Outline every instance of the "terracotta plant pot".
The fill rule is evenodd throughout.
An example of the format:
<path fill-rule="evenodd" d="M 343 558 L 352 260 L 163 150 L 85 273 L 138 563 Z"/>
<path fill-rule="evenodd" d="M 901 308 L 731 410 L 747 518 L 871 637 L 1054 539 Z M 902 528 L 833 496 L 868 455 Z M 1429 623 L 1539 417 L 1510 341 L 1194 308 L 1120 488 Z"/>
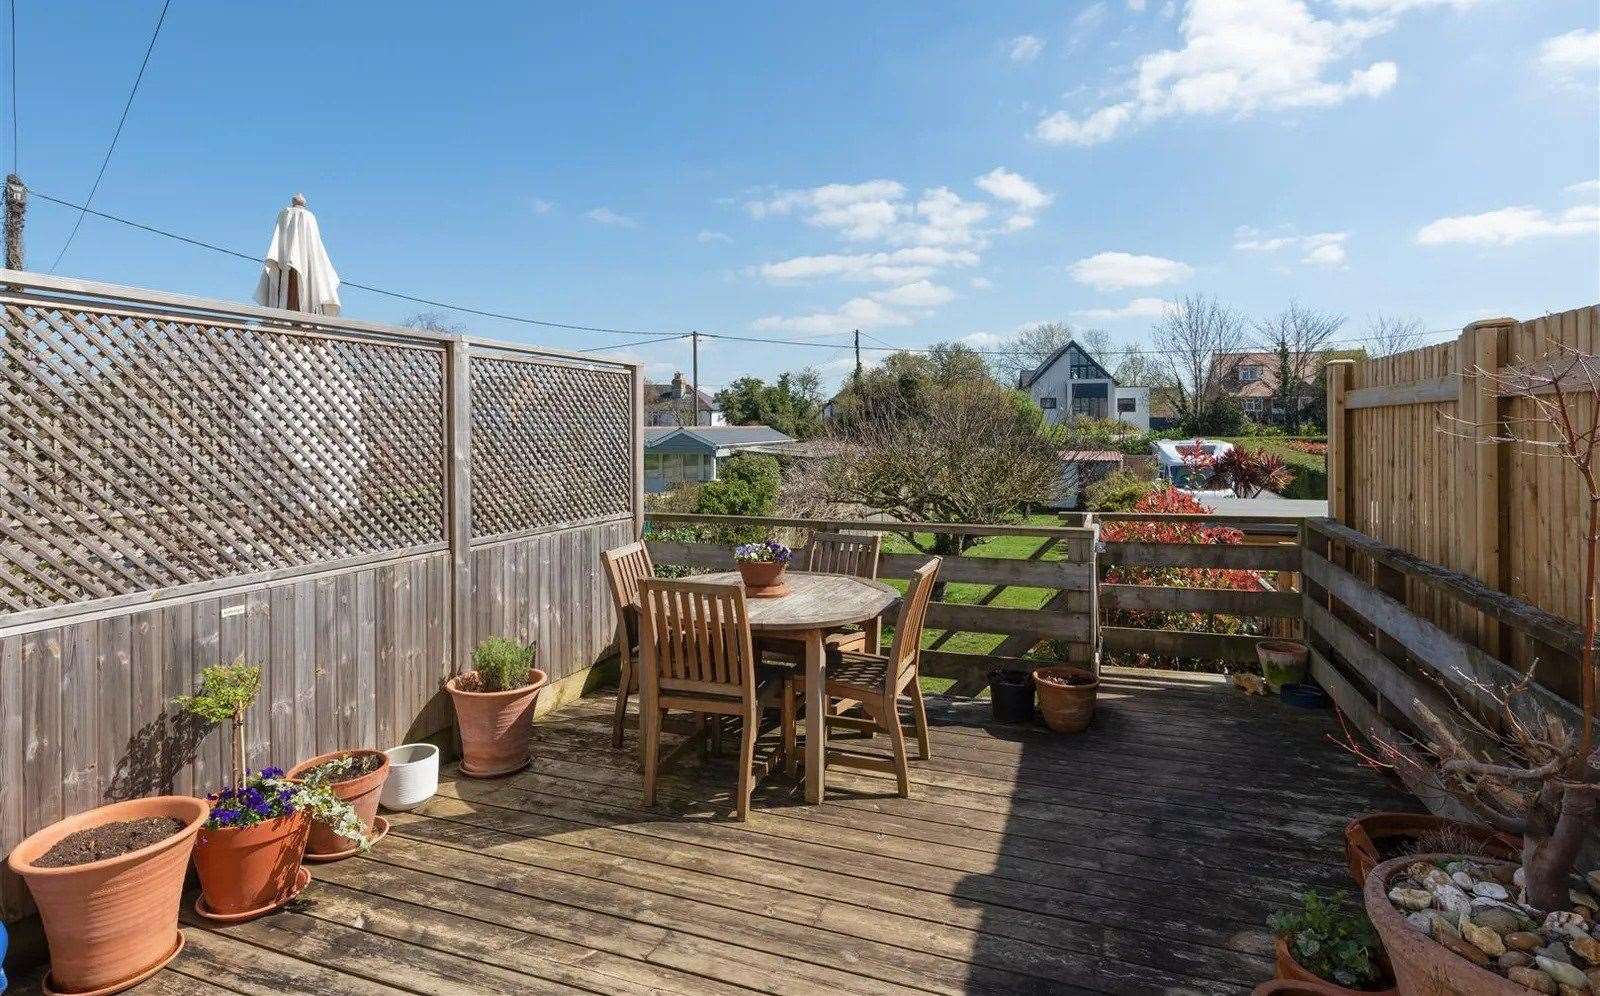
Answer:
<path fill-rule="evenodd" d="M 1383 860 L 1383 852 L 1394 847 L 1448 829 L 1482 845 L 1485 856 L 1508 861 L 1520 861 L 1521 839 L 1488 828 L 1422 813 L 1378 812 L 1357 817 L 1346 826 L 1344 834 L 1347 865 L 1357 888 L 1363 888 L 1369 872 Z"/>
<path fill-rule="evenodd" d="M 1363 887 L 1366 912 L 1381 938 L 1394 971 L 1397 991 L 1412 996 L 1527 996 L 1530 990 L 1477 966 L 1409 926 L 1387 898 L 1389 883 L 1413 862 L 1455 860 L 1459 855 L 1424 854 L 1403 856 L 1379 864 L 1370 872 Z"/>
<path fill-rule="evenodd" d="M 1296 961 L 1285 937 L 1278 937 L 1275 942 L 1274 952 L 1277 980 L 1303 984 L 1310 983 L 1325 987 L 1318 992 L 1341 994 L 1370 994 L 1374 996 L 1398 996 L 1397 990 L 1392 986 L 1379 989 L 1354 989 L 1320 978 Z M 1392 973 L 1387 963 L 1380 960 L 1380 970 L 1384 977 L 1392 982 Z"/>
<path fill-rule="evenodd" d="M 380 767 L 371 772 L 331 784 L 329 788 L 335 797 L 351 805 L 364 830 L 371 832 L 376 815 L 381 793 L 390 772 L 390 762 L 386 753 L 373 749 L 351 749 L 327 753 L 302 762 L 290 770 L 286 777 L 291 780 L 297 780 L 321 764 L 342 756 L 377 756 L 381 761 Z M 325 822 L 313 819 L 305 852 L 307 856 L 320 857 L 349 851 L 358 846 L 356 841 L 338 835 Z"/>
<path fill-rule="evenodd" d="M 264 912 L 287 900 L 295 888 L 310 829 L 310 814 L 303 811 L 239 828 L 201 829 L 196 844 L 193 857 L 206 908 L 214 915 L 231 916 L 254 911 Z"/>
<path fill-rule="evenodd" d="M 178 910 L 191 850 L 210 809 L 206 800 L 191 797 L 167 796 L 132 800 L 100 807 L 52 824 L 20 842 L 9 855 L 8 866 L 26 881 L 40 914 L 51 954 L 50 985 L 58 992 L 113 991 L 145 977 L 171 957 L 179 947 Z M 184 828 L 169 838 L 124 855 L 70 867 L 42 868 L 32 864 L 69 834 L 106 824 L 150 817 L 169 817 L 183 821 Z"/>
<path fill-rule="evenodd" d="M 461 773 L 470 777 L 493 777 L 518 771 L 529 763 L 529 746 L 535 699 L 548 678 L 543 670 L 534 669 L 530 684 L 517 689 L 498 692 L 472 692 L 459 687 L 464 678 L 475 677 L 476 672 L 468 672 L 447 682 L 446 687 L 453 700 L 462 744 Z"/>
<path fill-rule="evenodd" d="M 1308 650 L 1304 644 L 1286 640 L 1264 639 L 1257 643 L 1257 654 L 1266 682 L 1274 693 L 1279 693 L 1284 685 L 1302 683 L 1305 679 Z"/>
<path fill-rule="evenodd" d="M 1076 667 L 1047 667 L 1033 670 L 1033 675 L 1038 712 L 1053 731 L 1060 733 L 1078 733 L 1087 729 L 1093 717 L 1099 681 L 1090 670 Z"/>
<path fill-rule="evenodd" d="M 761 589 L 773 587 L 780 584 L 788 564 L 776 561 L 738 561 L 737 566 L 746 589 Z"/>

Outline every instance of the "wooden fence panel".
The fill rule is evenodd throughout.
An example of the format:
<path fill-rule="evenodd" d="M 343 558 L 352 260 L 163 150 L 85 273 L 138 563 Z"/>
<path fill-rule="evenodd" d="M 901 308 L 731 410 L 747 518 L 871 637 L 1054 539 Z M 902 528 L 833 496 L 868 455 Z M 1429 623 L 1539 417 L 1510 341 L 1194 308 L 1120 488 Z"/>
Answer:
<path fill-rule="evenodd" d="M 1535 419 L 1535 402 L 1510 395 L 1481 371 L 1531 366 L 1575 350 L 1593 356 L 1600 347 L 1600 306 L 1589 306 L 1524 322 L 1498 319 L 1473 324 L 1457 340 L 1355 364 L 1348 393 L 1331 417 L 1348 437 L 1329 470 L 1346 499 L 1334 518 L 1355 530 L 1446 569 L 1479 578 L 1485 585 L 1574 623 L 1581 619 L 1584 493 L 1579 473 L 1550 449 L 1552 430 Z M 1576 692 L 1577 674 L 1573 657 L 1509 627 L 1420 578 L 1404 580 L 1404 604 L 1436 625 L 1521 669 L 1539 659 L 1543 681 L 1570 699 Z M 1594 420 L 1593 399 L 1584 395 L 1573 402 L 1580 425 Z M 1349 566 L 1365 581 L 1376 583 L 1370 560 L 1358 555 Z M 1508 432 L 1529 438 L 1529 445 L 1491 440 Z"/>

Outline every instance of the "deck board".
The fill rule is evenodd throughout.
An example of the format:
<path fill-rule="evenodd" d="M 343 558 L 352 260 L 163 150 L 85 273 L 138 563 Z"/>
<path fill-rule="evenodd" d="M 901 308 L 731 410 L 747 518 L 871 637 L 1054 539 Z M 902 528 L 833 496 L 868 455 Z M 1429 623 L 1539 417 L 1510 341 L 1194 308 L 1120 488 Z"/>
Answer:
<path fill-rule="evenodd" d="M 1106 669 L 1096 726 L 1076 738 L 989 723 L 987 702 L 934 700 L 931 760 L 912 764 L 912 799 L 897 798 L 890 777 L 835 770 L 824 806 L 805 806 L 801 786 L 775 777 L 759 787 L 749 823 L 729 821 L 734 768 L 728 759 L 688 757 L 664 778 L 657 807 L 643 808 L 634 733 L 619 752 L 609 744 L 610 698 L 589 698 L 543 718 L 535 727 L 535 765 L 518 775 L 487 782 L 446 777 L 437 798 L 415 814 L 396 814 L 392 834 L 369 855 L 314 869 L 315 882 L 292 908 L 251 924 L 219 929 L 186 921 L 190 945 L 173 965 L 130 993 L 152 996 L 309 992 L 363 996 L 533 992 L 652 993 L 964 993 L 968 992 L 1243 993 L 1272 973 L 1266 918 L 1304 886 L 1343 887 L 1340 828 L 1357 811 L 1418 807 L 1339 748 L 1332 718 L 1245 696 L 1209 676 Z"/>

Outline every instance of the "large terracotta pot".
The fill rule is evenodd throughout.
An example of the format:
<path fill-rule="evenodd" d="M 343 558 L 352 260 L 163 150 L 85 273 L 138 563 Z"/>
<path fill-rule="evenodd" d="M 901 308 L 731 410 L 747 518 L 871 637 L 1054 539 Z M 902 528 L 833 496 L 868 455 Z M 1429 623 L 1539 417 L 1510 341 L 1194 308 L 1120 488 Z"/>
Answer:
<path fill-rule="evenodd" d="M 1403 856 L 1377 865 L 1369 874 L 1363 887 L 1364 901 L 1368 916 L 1380 935 L 1394 971 L 1397 990 L 1407 996 L 1527 996 L 1528 990 L 1494 973 L 1475 965 L 1409 926 L 1387 898 L 1389 883 L 1414 861 L 1437 862 L 1457 859 L 1458 855 L 1424 854 Z"/>
<path fill-rule="evenodd" d="M 1086 730 L 1093 718 L 1096 701 L 1098 681 L 1091 670 L 1074 667 L 1047 667 L 1036 669 L 1032 672 L 1036 694 L 1037 710 L 1051 729 L 1059 733 L 1078 733 Z"/>
<path fill-rule="evenodd" d="M 240 828 L 201 829 L 194 849 L 194 860 L 207 910 L 213 915 L 231 916 L 270 909 L 287 900 L 294 891 L 310 829 L 310 813 L 302 811 Z"/>
<path fill-rule="evenodd" d="M 1347 865 L 1357 888 L 1364 887 L 1368 874 L 1382 859 L 1382 852 L 1396 842 L 1413 841 L 1447 828 L 1483 846 L 1485 856 L 1508 861 L 1520 861 L 1520 838 L 1477 825 L 1460 822 L 1424 813 L 1378 812 L 1362 815 L 1352 820 L 1344 830 Z"/>
<path fill-rule="evenodd" d="M 782 582 L 782 577 L 788 565 L 782 562 L 772 561 L 738 561 L 737 567 L 746 588 L 758 590 L 774 587 Z"/>
<path fill-rule="evenodd" d="M 178 910 L 191 850 L 210 807 L 205 800 L 191 797 L 165 796 L 114 803 L 59 821 L 26 838 L 12 850 L 7 865 L 25 880 L 41 915 L 51 955 L 50 982 L 54 990 L 64 992 L 111 991 L 133 983 L 167 961 L 179 947 Z M 71 867 L 41 868 L 32 864 L 64 838 L 75 832 L 110 823 L 149 817 L 168 817 L 184 821 L 184 828 L 169 838 L 128 854 Z"/>
<path fill-rule="evenodd" d="M 453 699 L 462 745 L 461 773 L 470 777 L 493 777 L 518 771 L 529 763 L 529 746 L 535 699 L 548 678 L 543 670 L 534 669 L 530 684 L 517 689 L 498 692 L 472 692 L 459 687 L 464 678 L 475 677 L 475 671 L 451 679 L 445 686 Z"/>
<path fill-rule="evenodd" d="M 1314 983 L 1327 988 L 1319 991 L 1347 996 L 1351 994 L 1368 994 L 1372 996 L 1398 996 L 1396 988 L 1390 987 L 1373 990 L 1352 989 L 1318 977 L 1303 966 L 1294 958 L 1286 937 L 1278 937 L 1275 942 L 1275 967 L 1278 980 L 1299 983 Z M 1380 972 L 1392 980 L 1392 974 L 1387 963 L 1383 961 L 1380 965 Z"/>
<path fill-rule="evenodd" d="M 335 797 L 351 805 L 364 830 L 371 832 L 376 815 L 382 789 L 390 771 L 390 760 L 384 752 L 373 749 L 351 749 L 327 753 L 302 762 L 290 770 L 286 777 L 291 780 L 297 780 L 323 763 L 344 756 L 377 756 L 382 764 L 372 772 L 329 785 L 329 789 Z M 306 856 L 318 857 L 347 852 L 358 846 L 356 841 L 338 835 L 324 822 L 313 819 L 306 849 Z"/>

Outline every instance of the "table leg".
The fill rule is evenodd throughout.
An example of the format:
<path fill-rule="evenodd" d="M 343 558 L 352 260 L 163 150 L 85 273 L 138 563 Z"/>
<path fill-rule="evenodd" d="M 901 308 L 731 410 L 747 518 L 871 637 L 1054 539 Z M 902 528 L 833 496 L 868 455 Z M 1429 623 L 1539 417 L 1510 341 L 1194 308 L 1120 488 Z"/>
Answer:
<path fill-rule="evenodd" d="M 822 631 L 814 630 L 806 633 L 806 706 L 806 757 L 805 761 L 806 799 L 810 804 L 821 804 L 825 794 L 825 761 L 827 726 L 825 719 L 825 657 Z"/>
<path fill-rule="evenodd" d="M 882 616 L 875 616 L 862 624 L 865 638 L 864 651 L 869 654 L 876 655 L 881 653 L 882 621 Z"/>

